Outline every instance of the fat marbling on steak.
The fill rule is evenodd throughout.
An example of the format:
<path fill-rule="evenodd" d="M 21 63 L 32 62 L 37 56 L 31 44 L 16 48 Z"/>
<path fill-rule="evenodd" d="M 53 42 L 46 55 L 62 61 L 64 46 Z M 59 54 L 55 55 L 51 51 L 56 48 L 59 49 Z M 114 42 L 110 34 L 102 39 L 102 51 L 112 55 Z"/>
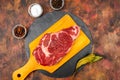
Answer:
<path fill-rule="evenodd" d="M 39 64 L 43 65 L 44 66 L 51 66 L 57 63 L 58 62 L 69 52 L 74 41 L 78 36 L 80 32 L 80 27 L 78 26 L 72 26 L 68 28 L 66 28 L 57 32 L 51 33 L 47 33 L 43 36 L 35 50 L 33 52 L 33 56 L 34 54 L 35 58 Z"/>

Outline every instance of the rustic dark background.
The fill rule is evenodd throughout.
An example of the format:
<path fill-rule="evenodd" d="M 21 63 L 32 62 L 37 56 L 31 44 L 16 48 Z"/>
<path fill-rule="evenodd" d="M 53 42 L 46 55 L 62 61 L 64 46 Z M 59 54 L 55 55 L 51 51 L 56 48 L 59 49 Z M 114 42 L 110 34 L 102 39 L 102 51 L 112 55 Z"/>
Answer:
<path fill-rule="evenodd" d="M 120 0 L 65 0 L 65 5 L 62 11 L 70 12 L 74 14 L 83 20 L 88 26 L 92 34 L 93 39 L 95 48 L 94 52 L 104 55 L 104 59 L 100 61 L 93 64 L 89 64 L 84 67 L 74 78 L 74 80 L 120 80 Z M 34 18 L 30 17 L 27 12 L 28 6 L 32 3 L 36 2 L 41 4 L 44 10 L 44 11 L 43 15 L 54 10 L 50 9 L 49 0 L 0 0 L 0 80 L 12 80 L 12 75 L 13 71 L 19 68 L 24 65 L 27 61 L 27 57 L 25 51 L 24 39 L 20 40 L 13 38 L 11 31 L 14 25 L 20 23 L 24 25 L 29 29 L 29 27 L 32 23 L 34 20 Z M 37 71 L 36 71 L 32 73 L 25 79 L 28 80 L 73 80 L 73 77 L 63 78 L 51 78 L 46 76 L 42 74 Z"/>

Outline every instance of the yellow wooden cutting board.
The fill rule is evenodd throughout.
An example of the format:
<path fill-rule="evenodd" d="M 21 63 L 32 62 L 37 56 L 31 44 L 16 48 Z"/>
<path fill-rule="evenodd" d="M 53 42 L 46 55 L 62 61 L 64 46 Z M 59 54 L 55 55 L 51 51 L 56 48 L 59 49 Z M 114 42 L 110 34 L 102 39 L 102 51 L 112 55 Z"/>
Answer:
<path fill-rule="evenodd" d="M 30 57 L 27 63 L 21 68 L 17 70 L 13 73 L 13 80 L 24 80 L 27 75 L 31 72 L 35 70 L 39 70 L 37 69 L 48 71 L 49 73 L 53 73 L 55 71 L 60 67 L 74 56 L 81 50 L 87 46 L 90 42 L 89 38 L 86 35 L 81 29 L 80 32 L 80 33 L 78 37 L 74 42 L 72 46 L 70 51 L 68 52 L 66 56 L 64 56 L 62 60 L 54 65 L 52 66 L 43 66 L 37 63 L 36 59 L 35 58 L 32 54 L 33 50 L 36 48 L 40 41 L 40 40 L 44 35 L 44 34 L 48 33 L 57 32 L 65 28 L 66 28 L 77 25 L 73 19 L 67 14 L 66 15 L 62 17 L 62 18 L 52 25 L 45 31 L 35 39 L 29 44 L 30 53 Z"/>

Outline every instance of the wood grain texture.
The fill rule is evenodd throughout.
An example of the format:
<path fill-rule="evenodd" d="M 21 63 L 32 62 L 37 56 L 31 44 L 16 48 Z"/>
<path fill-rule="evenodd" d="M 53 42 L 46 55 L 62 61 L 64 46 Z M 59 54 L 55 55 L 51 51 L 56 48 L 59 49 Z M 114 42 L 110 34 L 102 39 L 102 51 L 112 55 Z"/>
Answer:
<path fill-rule="evenodd" d="M 95 48 L 95 52 L 104 55 L 105 57 L 104 59 L 100 61 L 93 64 L 89 64 L 83 68 L 83 70 L 77 73 L 77 75 L 73 77 L 73 76 L 66 78 L 54 78 L 48 77 L 36 71 L 30 74 L 26 79 L 27 80 L 120 80 L 120 31 L 120 0 L 71 0 L 65 0 L 65 5 L 63 9 L 61 10 L 68 12 L 70 12 L 76 15 L 84 21 L 88 26 L 92 34 L 93 39 Z M 35 3 L 40 3 L 43 7 L 44 11 L 43 15 L 48 12 L 54 11 L 50 8 L 49 1 L 50 0 L 0 0 L 0 80 L 12 80 L 12 72 L 17 69 L 24 65 L 27 61 L 27 57 L 25 51 L 24 43 L 24 39 L 20 40 L 13 38 L 11 31 L 14 25 L 20 23 L 24 25 L 29 29 L 29 27 L 32 23 L 34 20 L 34 18 L 30 17 L 27 12 L 28 6 L 32 3 L 37 2 Z"/>

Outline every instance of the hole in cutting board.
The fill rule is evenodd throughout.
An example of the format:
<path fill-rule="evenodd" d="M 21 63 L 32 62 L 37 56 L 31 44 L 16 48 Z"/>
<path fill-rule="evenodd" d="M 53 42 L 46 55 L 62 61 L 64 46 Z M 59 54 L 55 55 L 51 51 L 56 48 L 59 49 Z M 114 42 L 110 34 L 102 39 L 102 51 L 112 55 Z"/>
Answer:
<path fill-rule="evenodd" d="M 18 78 L 21 77 L 21 74 L 18 73 L 17 76 Z"/>

